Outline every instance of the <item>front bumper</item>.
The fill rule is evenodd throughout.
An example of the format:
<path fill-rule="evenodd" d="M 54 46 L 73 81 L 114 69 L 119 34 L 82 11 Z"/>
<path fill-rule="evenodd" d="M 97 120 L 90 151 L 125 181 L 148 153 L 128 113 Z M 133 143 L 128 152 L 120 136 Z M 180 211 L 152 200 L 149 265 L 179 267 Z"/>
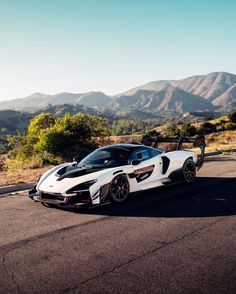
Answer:
<path fill-rule="evenodd" d="M 78 193 L 77 195 L 73 196 L 65 196 L 59 193 L 54 193 L 42 191 L 37 191 L 35 186 L 32 190 L 30 190 L 28 195 L 31 199 L 35 201 L 44 203 L 54 205 L 61 207 L 75 207 L 88 206 L 92 205 L 92 200 L 89 191 L 87 191 L 83 193 Z"/>

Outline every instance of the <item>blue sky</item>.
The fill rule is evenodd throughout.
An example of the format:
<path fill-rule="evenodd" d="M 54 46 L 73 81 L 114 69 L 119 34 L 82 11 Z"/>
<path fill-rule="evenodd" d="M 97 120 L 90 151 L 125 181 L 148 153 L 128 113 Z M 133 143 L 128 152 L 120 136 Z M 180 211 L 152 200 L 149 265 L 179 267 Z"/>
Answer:
<path fill-rule="evenodd" d="M 0 100 L 27 96 L 36 91 L 51 94 L 65 91 L 77 93 L 100 90 L 108 94 L 116 94 L 138 85 L 154 80 L 165 79 L 177 79 L 198 74 L 203 74 L 214 71 L 224 71 L 236 73 L 236 1 L 226 0 L 187 0 L 135 0 L 36 0 L 0 0 Z"/>

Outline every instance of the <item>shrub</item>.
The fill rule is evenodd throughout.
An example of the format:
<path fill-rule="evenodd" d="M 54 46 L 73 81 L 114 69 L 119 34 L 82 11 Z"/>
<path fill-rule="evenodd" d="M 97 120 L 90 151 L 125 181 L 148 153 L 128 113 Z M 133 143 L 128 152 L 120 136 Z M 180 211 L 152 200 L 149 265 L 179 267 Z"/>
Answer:
<path fill-rule="evenodd" d="M 192 125 L 188 123 L 189 124 L 184 124 L 182 127 L 180 133 L 181 131 L 181 135 L 186 136 L 194 136 L 196 134 L 196 130 L 195 126 Z"/>
<path fill-rule="evenodd" d="M 216 127 L 215 125 L 210 123 L 211 122 L 203 122 L 200 126 L 199 130 L 198 131 L 199 134 L 203 135 L 212 133 L 216 131 Z"/>
<path fill-rule="evenodd" d="M 110 134 L 107 125 L 106 119 L 79 113 L 75 115 L 67 114 L 64 117 L 56 119 L 50 114 L 42 114 L 34 118 L 30 123 L 26 134 L 22 134 L 18 133 L 14 136 L 9 136 L 8 139 L 9 145 L 12 149 L 9 154 L 10 158 L 23 166 L 28 165 L 32 162 L 32 167 L 36 165 L 41 165 L 47 163 L 58 163 L 64 160 L 70 160 L 79 153 L 85 155 L 86 151 L 89 152 L 96 147 L 95 141 L 94 137 L 100 136 L 101 138 Z"/>
<path fill-rule="evenodd" d="M 7 169 L 6 163 L 4 159 L 0 159 L 0 172 L 6 171 Z"/>
<path fill-rule="evenodd" d="M 236 123 L 230 122 L 225 123 L 223 126 L 225 131 L 226 130 L 232 130 L 236 129 Z"/>
<path fill-rule="evenodd" d="M 219 132 L 226 130 L 225 129 L 223 124 L 217 124 L 216 127 L 216 131 Z"/>
<path fill-rule="evenodd" d="M 174 124 L 167 124 L 165 128 L 164 127 L 164 132 L 166 136 L 168 136 L 173 137 L 178 136 L 180 135 L 180 131 L 178 127 Z"/>
<path fill-rule="evenodd" d="M 140 133 L 145 133 L 149 131 L 153 128 L 154 128 L 154 125 L 144 121 L 140 120 L 131 120 L 121 119 L 123 120 L 118 120 L 113 122 L 111 129 L 112 135 L 128 135 Z"/>
<path fill-rule="evenodd" d="M 27 136 L 27 141 L 31 143 L 31 144 L 35 144 L 37 142 L 40 135 L 42 131 L 49 128 L 55 124 L 55 120 L 52 114 L 48 113 L 44 114 L 40 114 L 30 121 L 30 123 L 28 127 Z"/>
<path fill-rule="evenodd" d="M 236 123 L 236 112 L 234 112 L 228 115 L 228 117 L 230 122 L 235 123 Z"/>

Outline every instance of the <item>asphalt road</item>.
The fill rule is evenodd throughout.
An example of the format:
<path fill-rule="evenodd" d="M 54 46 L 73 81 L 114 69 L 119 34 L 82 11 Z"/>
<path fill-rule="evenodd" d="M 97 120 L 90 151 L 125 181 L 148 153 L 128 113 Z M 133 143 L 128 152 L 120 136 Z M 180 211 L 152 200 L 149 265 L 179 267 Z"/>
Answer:
<path fill-rule="evenodd" d="M 22 193 L 0 198 L 0 293 L 192 293 L 236 293 L 236 156 L 210 157 L 199 173 L 195 182 L 190 185 L 181 184 L 160 188 L 131 197 L 124 206 L 106 206 L 94 209 L 81 211 L 46 208 L 39 203 L 32 202 Z"/>

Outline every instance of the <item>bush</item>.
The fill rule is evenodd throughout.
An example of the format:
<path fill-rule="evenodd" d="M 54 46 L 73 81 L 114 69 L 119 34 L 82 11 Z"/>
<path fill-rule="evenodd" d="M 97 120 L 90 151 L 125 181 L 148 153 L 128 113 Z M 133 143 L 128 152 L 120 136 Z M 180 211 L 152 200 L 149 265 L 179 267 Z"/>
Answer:
<path fill-rule="evenodd" d="M 14 136 L 9 136 L 8 139 L 9 145 L 12 149 L 9 154 L 11 159 L 16 161 L 23 166 L 30 165 L 31 162 L 37 165 L 42 165 L 46 163 L 58 163 L 64 160 L 72 160 L 73 157 L 79 154 L 82 156 L 86 155 L 85 149 L 88 153 L 96 147 L 94 136 L 95 137 L 101 137 L 101 138 L 110 134 L 106 120 L 102 118 L 79 113 L 75 115 L 67 114 L 62 118 L 55 119 L 51 114 L 42 114 L 34 118 L 30 123 L 26 134 L 22 134 L 18 133 Z"/>
<path fill-rule="evenodd" d="M 165 128 L 164 127 L 164 132 L 166 136 L 174 137 L 179 136 L 180 136 L 180 131 L 178 127 L 174 124 L 167 124 Z"/>
<path fill-rule="evenodd" d="M 190 136 L 190 137 L 195 135 L 196 134 L 196 130 L 195 126 L 192 126 L 192 125 L 188 123 L 189 124 L 184 124 L 182 127 L 180 133 L 181 131 L 181 135 L 186 136 Z"/>
<path fill-rule="evenodd" d="M 7 169 L 6 163 L 4 159 L 0 159 L 0 172 L 6 171 Z"/>
<path fill-rule="evenodd" d="M 140 133 L 145 133 L 149 131 L 153 128 L 154 128 L 154 125 L 144 121 L 140 120 L 129 120 L 121 119 L 123 120 L 118 120 L 113 122 L 111 130 L 112 135 L 119 136 L 124 135 L 128 135 Z"/>
<path fill-rule="evenodd" d="M 235 123 L 236 123 L 236 112 L 234 112 L 228 115 L 228 117 L 230 122 Z"/>
<path fill-rule="evenodd" d="M 212 133 L 216 131 L 216 127 L 215 125 L 210 123 L 211 122 L 203 122 L 200 126 L 200 127 L 198 131 L 199 134 L 202 135 L 208 134 Z"/>
<path fill-rule="evenodd" d="M 217 124 L 216 126 L 216 130 L 217 132 L 221 132 L 225 130 L 224 125 L 222 124 Z"/>
<path fill-rule="evenodd" d="M 226 130 L 232 130 L 236 129 L 236 123 L 230 122 L 225 123 L 223 126 L 225 131 Z"/>
<path fill-rule="evenodd" d="M 35 144 L 37 142 L 40 135 L 42 131 L 43 130 L 47 129 L 55 125 L 55 120 L 52 114 L 48 113 L 44 114 L 40 114 L 30 121 L 30 123 L 28 127 L 27 136 L 27 141 L 31 143 L 31 144 Z"/>

